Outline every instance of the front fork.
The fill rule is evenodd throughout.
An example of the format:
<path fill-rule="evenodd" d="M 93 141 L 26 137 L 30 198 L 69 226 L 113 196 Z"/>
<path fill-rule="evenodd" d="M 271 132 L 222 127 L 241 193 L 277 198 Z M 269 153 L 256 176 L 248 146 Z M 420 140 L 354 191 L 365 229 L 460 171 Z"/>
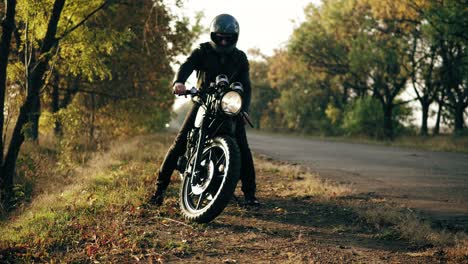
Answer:
<path fill-rule="evenodd" d="M 192 183 L 197 183 L 200 179 L 201 169 L 202 171 L 201 164 L 201 160 L 206 138 L 205 120 L 203 120 L 203 121 L 198 134 L 198 138 L 196 146 L 194 162 L 192 168 L 191 172 L 192 178 Z"/>

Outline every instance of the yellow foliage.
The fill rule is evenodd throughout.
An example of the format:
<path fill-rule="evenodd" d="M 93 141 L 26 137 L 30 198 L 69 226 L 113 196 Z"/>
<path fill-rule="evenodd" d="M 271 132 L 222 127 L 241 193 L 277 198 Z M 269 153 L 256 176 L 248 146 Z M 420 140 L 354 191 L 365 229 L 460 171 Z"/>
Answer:
<path fill-rule="evenodd" d="M 362 0 L 360 4 L 366 4 L 370 6 L 372 11 L 375 18 L 386 19 L 409 20 L 419 20 L 420 16 L 420 11 L 430 6 L 430 1 L 426 0 L 414 0 L 410 1 L 404 0 Z"/>
<path fill-rule="evenodd" d="M 337 124 L 341 117 L 342 113 L 340 109 L 336 107 L 332 104 L 328 104 L 325 113 L 327 117 L 331 120 L 332 124 Z"/>

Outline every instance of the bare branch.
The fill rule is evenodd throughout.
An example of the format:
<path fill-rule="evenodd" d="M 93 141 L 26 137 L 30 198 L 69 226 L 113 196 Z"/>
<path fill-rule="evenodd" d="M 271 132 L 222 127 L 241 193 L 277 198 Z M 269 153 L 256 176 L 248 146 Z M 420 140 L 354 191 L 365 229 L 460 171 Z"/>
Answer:
<path fill-rule="evenodd" d="M 86 16 L 78 23 L 69 29 L 64 32 L 61 36 L 56 39 L 57 42 L 64 38 L 71 33 L 81 26 L 87 21 L 95 14 L 106 7 L 110 2 L 109 0 L 106 0 L 99 6 Z"/>
<path fill-rule="evenodd" d="M 396 106 L 402 105 L 418 100 L 418 99 L 416 96 L 415 98 L 401 102 L 395 103 Z"/>

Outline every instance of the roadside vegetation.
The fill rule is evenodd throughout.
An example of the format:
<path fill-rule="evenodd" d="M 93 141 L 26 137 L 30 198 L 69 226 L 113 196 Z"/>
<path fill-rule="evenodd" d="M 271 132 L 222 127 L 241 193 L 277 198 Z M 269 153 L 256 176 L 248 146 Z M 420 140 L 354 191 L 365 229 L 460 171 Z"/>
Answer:
<path fill-rule="evenodd" d="M 393 142 L 398 145 L 425 146 L 439 150 L 467 151 L 466 134 L 468 100 L 467 51 L 468 38 L 465 30 L 468 18 L 465 1 L 455 0 L 442 1 L 422 0 L 399 1 L 349 0 L 327 0 L 318 5 L 309 5 L 305 10 L 305 19 L 297 25 L 285 47 L 268 56 L 262 54 L 260 50 L 250 51 L 253 89 L 251 116 L 257 129 L 327 136 L 368 139 L 372 141 Z"/>
<path fill-rule="evenodd" d="M 34 190 L 28 200 L 18 201 L 17 210 L 1 221 L 0 260 L 4 262 L 93 262 L 180 261 L 235 262 L 275 260 L 292 263 L 337 259 L 345 261 L 446 261 L 455 263 L 468 259 L 468 239 L 463 231 L 431 226 L 429 222 L 422 221 L 416 213 L 378 197 L 354 193 L 352 187 L 323 180 L 320 176 L 297 165 L 278 162 L 263 156 L 256 156 L 255 161 L 258 174 L 259 196 L 264 205 L 258 209 L 249 209 L 238 206 L 234 199 L 222 215 L 212 223 L 203 225 L 185 223 L 179 214 L 178 201 L 179 177 L 174 174 L 165 204 L 159 208 L 147 204 L 147 200 L 153 189 L 156 177 L 155 172 L 173 138 L 172 134 L 159 133 L 151 136 L 137 136 L 110 144 L 107 150 L 89 155 L 88 161 L 75 167 L 72 171 L 49 173 L 47 179 L 42 176 L 49 169 L 37 165 L 48 158 L 49 162 L 56 163 L 53 151 L 44 146 L 30 151 L 40 156 L 40 160 L 30 161 L 30 184 Z M 235 194 L 240 200 L 241 194 L 239 189 Z"/>
<path fill-rule="evenodd" d="M 441 135 L 424 137 L 407 135 L 402 135 L 392 140 L 380 140 L 364 135 L 352 135 L 330 136 L 311 133 L 301 133 L 275 129 L 273 130 L 263 129 L 261 130 L 252 130 L 257 133 L 264 134 L 269 134 L 284 135 L 296 137 L 303 137 L 318 140 L 344 142 L 366 144 L 371 144 L 387 146 L 400 147 L 412 149 L 427 150 L 434 151 L 455 152 L 468 153 L 468 136 L 446 135 Z"/>

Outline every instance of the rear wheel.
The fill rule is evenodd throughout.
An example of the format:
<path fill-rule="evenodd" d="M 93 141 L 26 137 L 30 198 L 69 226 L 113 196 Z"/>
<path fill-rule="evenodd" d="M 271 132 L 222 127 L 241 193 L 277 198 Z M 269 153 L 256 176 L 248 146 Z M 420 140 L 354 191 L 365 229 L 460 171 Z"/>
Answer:
<path fill-rule="evenodd" d="M 182 213 L 187 220 L 194 222 L 205 223 L 211 221 L 222 212 L 227 205 L 235 190 L 240 174 L 240 153 L 238 145 L 231 137 L 225 136 L 219 136 L 210 141 L 204 149 L 202 153 L 201 164 L 201 171 L 197 181 L 195 183 L 192 177 L 184 177 L 181 187 L 180 198 L 180 205 Z"/>

